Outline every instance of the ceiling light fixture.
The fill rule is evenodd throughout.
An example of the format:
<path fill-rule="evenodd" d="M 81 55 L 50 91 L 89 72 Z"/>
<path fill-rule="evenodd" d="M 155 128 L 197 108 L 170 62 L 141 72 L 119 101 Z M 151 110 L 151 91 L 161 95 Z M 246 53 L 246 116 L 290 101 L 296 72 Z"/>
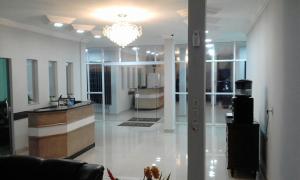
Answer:
<path fill-rule="evenodd" d="M 101 31 L 97 30 L 95 30 L 91 31 L 91 32 L 95 39 L 99 39 L 103 36 L 101 36 Z"/>
<path fill-rule="evenodd" d="M 60 16 L 46 15 L 46 16 L 50 23 L 54 25 L 56 27 L 61 27 L 62 25 L 66 25 L 71 24 L 76 20 L 75 18 L 67 17 Z"/>
<path fill-rule="evenodd" d="M 57 27 L 63 27 L 64 24 L 62 23 L 54 23 L 54 26 Z"/>
<path fill-rule="evenodd" d="M 78 33 L 81 34 L 85 32 L 84 30 L 79 29 L 75 31 Z"/>
<path fill-rule="evenodd" d="M 214 44 L 206 44 L 206 48 L 213 48 L 214 46 Z"/>
<path fill-rule="evenodd" d="M 210 32 L 207 30 L 204 32 L 207 34 Z"/>
<path fill-rule="evenodd" d="M 137 25 L 128 23 L 125 19 L 127 15 L 125 14 L 119 14 L 119 18 L 120 18 L 118 22 L 110 26 L 109 25 L 104 27 L 103 32 L 104 36 L 105 36 L 113 42 L 120 46 L 124 48 L 126 46 L 131 43 L 135 40 L 142 35 L 142 27 Z"/>
<path fill-rule="evenodd" d="M 207 43 L 211 43 L 212 41 L 212 39 L 205 39 L 206 44 Z"/>
<path fill-rule="evenodd" d="M 72 26 L 76 32 L 80 34 L 84 33 L 88 31 L 92 31 L 95 27 L 95 25 L 91 25 L 79 24 L 72 24 Z M 96 35 L 95 33 L 94 35 Z"/>
<path fill-rule="evenodd" d="M 132 23 L 143 22 L 150 20 L 156 17 L 158 15 L 155 13 L 151 12 L 151 10 L 146 9 L 138 7 L 132 6 L 112 6 L 104 8 L 96 9 L 94 10 L 96 11 L 92 11 L 91 16 L 96 18 L 102 21 L 107 22 L 118 22 L 120 18 L 119 19 L 119 14 L 126 14 L 126 17 L 127 21 Z"/>
<path fill-rule="evenodd" d="M 135 51 L 139 50 L 139 48 L 137 47 L 133 47 L 132 50 Z"/>
<path fill-rule="evenodd" d="M 152 52 L 150 51 L 146 51 L 147 54 L 150 54 Z"/>

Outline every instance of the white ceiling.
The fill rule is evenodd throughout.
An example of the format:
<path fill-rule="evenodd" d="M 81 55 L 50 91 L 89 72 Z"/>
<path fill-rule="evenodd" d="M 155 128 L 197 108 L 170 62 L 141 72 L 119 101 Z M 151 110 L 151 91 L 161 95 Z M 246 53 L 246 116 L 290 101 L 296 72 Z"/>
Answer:
<path fill-rule="evenodd" d="M 30 30 L 43 33 L 76 40 L 88 40 L 89 46 L 113 46 L 113 44 L 105 38 L 97 39 L 93 39 L 91 34 L 87 33 L 83 35 L 76 34 L 71 26 L 66 26 L 60 29 L 55 28 L 49 24 L 46 15 L 61 16 L 76 18 L 74 23 L 81 24 L 95 25 L 99 30 L 109 23 L 94 17 L 92 13 L 99 9 L 111 6 L 132 6 L 144 9 L 154 14 L 153 18 L 145 21 L 136 23 L 143 26 L 143 36 L 134 42 L 135 45 L 162 44 L 164 37 L 174 34 L 176 43 L 181 44 L 187 42 L 187 30 L 186 17 L 181 16 L 177 11 L 186 9 L 188 5 L 188 0 L 0 0 L 0 24 L 11 24 L 15 23 L 15 26 L 19 27 L 23 26 Z M 266 0 L 208 0 L 207 17 L 207 27 L 209 31 L 208 37 L 216 41 L 245 40 L 247 34 L 266 2 Z"/>

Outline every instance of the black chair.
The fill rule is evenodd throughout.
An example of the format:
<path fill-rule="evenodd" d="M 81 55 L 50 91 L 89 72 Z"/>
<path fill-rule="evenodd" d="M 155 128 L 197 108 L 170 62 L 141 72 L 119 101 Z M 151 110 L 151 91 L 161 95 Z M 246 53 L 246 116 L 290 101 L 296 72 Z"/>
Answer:
<path fill-rule="evenodd" d="M 104 167 L 99 165 L 89 164 L 82 162 L 72 160 L 58 159 L 53 159 L 45 160 L 40 158 L 28 156 L 22 156 L 13 155 L 9 156 L 4 156 L 0 157 L 0 179 L 7 180 L 18 180 L 22 179 L 37 180 L 103 180 Z"/>

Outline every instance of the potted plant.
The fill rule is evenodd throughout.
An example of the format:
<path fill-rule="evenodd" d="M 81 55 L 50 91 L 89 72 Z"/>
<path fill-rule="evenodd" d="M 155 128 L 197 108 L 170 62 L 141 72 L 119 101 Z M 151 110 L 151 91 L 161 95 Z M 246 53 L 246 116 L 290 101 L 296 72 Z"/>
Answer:
<path fill-rule="evenodd" d="M 151 166 L 153 167 L 148 167 L 144 168 L 144 176 L 143 180 L 170 180 L 171 174 L 170 172 L 169 174 L 167 177 L 163 177 L 162 173 L 160 171 L 156 166 Z M 119 179 L 114 177 L 112 173 L 109 169 L 107 169 L 108 177 L 109 175 L 110 180 L 119 180 Z"/>
<path fill-rule="evenodd" d="M 58 105 L 57 104 L 58 102 L 56 101 L 58 101 L 56 97 L 57 96 L 49 96 L 50 102 L 48 103 L 52 106 Z"/>
<path fill-rule="evenodd" d="M 28 93 L 28 104 L 33 104 L 33 99 Z"/>
<path fill-rule="evenodd" d="M 169 175 L 167 177 L 163 177 L 162 173 L 160 171 L 156 166 L 151 166 L 153 167 L 148 167 L 144 168 L 144 176 L 143 180 L 170 180 L 171 174 L 170 172 Z"/>

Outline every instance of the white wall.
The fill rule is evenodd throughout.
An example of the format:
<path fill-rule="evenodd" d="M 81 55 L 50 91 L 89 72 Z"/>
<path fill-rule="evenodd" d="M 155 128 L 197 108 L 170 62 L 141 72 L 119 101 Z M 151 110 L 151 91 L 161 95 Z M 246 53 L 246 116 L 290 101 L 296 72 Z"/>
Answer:
<path fill-rule="evenodd" d="M 299 169 L 300 159 L 300 123 L 299 118 L 300 96 L 300 60 L 300 45 L 299 41 L 300 23 L 300 2 L 295 0 L 270 0 L 269 4 L 256 24 L 248 37 L 248 78 L 253 80 L 253 95 L 255 99 L 255 118 L 260 121 L 262 125 L 263 130 L 269 122 L 267 134 L 268 138 L 267 145 L 267 178 L 271 180 L 281 180 L 285 179 L 294 180 L 300 179 L 300 173 Z M 266 108 L 273 108 L 273 113 L 268 119 L 266 112 Z"/>
<path fill-rule="evenodd" d="M 10 58 L 12 62 L 12 66 L 13 108 L 15 113 L 18 112 L 35 109 L 41 107 L 49 106 L 49 92 L 48 61 L 57 61 L 58 83 L 58 94 L 66 95 L 66 71 L 65 62 L 72 62 L 74 70 L 74 95 L 76 99 L 81 99 L 81 74 L 82 70 L 80 65 L 81 61 L 81 46 L 80 42 L 70 41 L 39 34 L 23 30 L 2 26 L 0 26 L 0 57 Z M 38 61 L 38 74 L 39 96 L 39 103 L 34 105 L 28 105 L 27 92 L 27 71 L 26 60 L 29 59 L 34 59 Z M 24 119 L 17 122 L 16 121 L 15 134 L 16 149 L 23 149 L 27 141 L 27 119 Z"/>
<path fill-rule="evenodd" d="M 112 71 L 111 75 L 112 79 L 111 85 L 112 89 L 112 105 L 110 111 L 110 113 L 115 113 L 117 114 L 123 111 L 130 109 L 130 108 L 132 101 L 132 95 L 128 95 L 129 90 L 127 86 L 128 85 L 124 83 L 124 88 L 122 88 L 122 80 L 124 80 L 128 78 L 126 77 L 122 79 L 122 76 L 127 76 L 127 72 L 128 68 L 124 68 L 124 75 L 122 75 L 121 66 L 112 66 Z M 127 66 L 122 66 L 125 67 Z"/>

